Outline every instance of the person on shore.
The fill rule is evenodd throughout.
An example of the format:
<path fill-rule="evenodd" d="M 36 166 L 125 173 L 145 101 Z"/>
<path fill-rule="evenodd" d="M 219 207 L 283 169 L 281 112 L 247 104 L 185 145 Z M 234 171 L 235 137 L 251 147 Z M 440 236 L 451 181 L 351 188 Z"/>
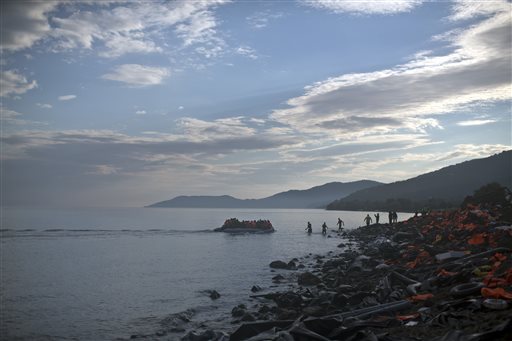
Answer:
<path fill-rule="evenodd" d="M 378 213 L 376 214 L 374 214 L 376 222 L 376 224 L 379 224 L 380 214 Z"/>
<path fill-rule="evenodd" d="M 372 223 L 372 219 L 368 213 L 367 215 L 364 219 L 365 223 L 366 221 L 366 226 L 368 226 Z"/>
<path fill-rule="evenodd" d="M 393 213 L 393 222 L 396 223 L 397 223 L 398 217 L 397 213 L 395 210 Z"/>
<path fill-rule="evenodd" d="M 308 222 L 307 225 L 306 230 L 308 234 L 311 234 L 312 232 L 312 226 L 310 222 Z"/>
<path fill-rule="evenodd" d="M 338 217 L 338 221 L 337 223 L 338 227 L 338 231 L 340 232 L 343 231 L 343 230 L 342 226 L 344 226 L 344 221 L 342 220 Z"/>
<path fill-rule="evenodd" d="M 389 224 L 391 225 L 393 222 L 393 213 L 394 212 L 390 211 L 388 213 Z"/>
<path fill-rule="evenodd" d="M 327 226 L 325 221 L 322 225 L 322 234 L 325 235 L 327 234 Z"/>

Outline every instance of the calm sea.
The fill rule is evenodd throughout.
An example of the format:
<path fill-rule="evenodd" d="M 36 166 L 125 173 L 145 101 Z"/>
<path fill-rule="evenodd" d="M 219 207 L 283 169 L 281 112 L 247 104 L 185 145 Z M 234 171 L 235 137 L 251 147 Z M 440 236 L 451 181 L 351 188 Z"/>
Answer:
<path fill-rule="evenodd" d="M 273 274 L 267 265 L 273 260 L 280 259 L 285 261 L 311 253 L 325 253 L 335 249 L 341 239 L 323 237 L 319 230 L 324 220 L 330 228 L 335 229 L 338 216 L 344 220 L 347 228 L 361 226 L 366 213 L 316 210 L 286 209 L 174 209 L 150 208 L 70 209 L 35 209 L 3 208 L 0 239 L 1 246 L 0 339 L 65 339 L 98 340 L 127 339 L 133 334 L 150 334 L 161 328 L 160 324 L 168 315 L 191 309 L 197 311 L 192 322 L 209 321 L 229 328 L 230 310 L 236 305 L 247 300 L 253 284 L 270 291 Z M 269 219 L 278 230 L 268 235 L 234 235 L 210 232 L 214 228 L 221 226 L 224 220 L 233 217 L 244 219 Z M 222 296 L 213 302 L 204 291 L 216 289 Z M 309 237 L 304 230 L 308 220 L 313 224 L 314 233 Z M 400 214 L 400 221 L 411 215 Z M 386 214 L 381 213 L 381 221 L 385 221 Z"/>

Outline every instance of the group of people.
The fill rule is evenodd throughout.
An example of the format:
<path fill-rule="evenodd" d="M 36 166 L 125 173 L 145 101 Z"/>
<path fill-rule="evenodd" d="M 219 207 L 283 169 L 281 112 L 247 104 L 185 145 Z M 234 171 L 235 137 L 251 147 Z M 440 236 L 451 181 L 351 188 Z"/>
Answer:
<path fill-rule="evenodd" d="M 398 219 L 398 216 L 396 211 L 391 211 L 388 213 L 389 223 L 390 224 L 397 223 Z M 365 224 L 366 222 L 366 226 L 368 226 L 373 223 L 373 221 L 369 213 L 364 219 Z M 381 214 L 378 213 L 374 214 L 376 224 L 379 224 L 380 215 Z"/>
<path fill-rule="evenodd" d="M 251 228 L 268 229 L 272 229 L 273 227 L 270 221 L 268 220 L 261 220 L 263 219 L 256 220 L 252 220 L 248 221 L 244 220 L 241 221 L 236 218 L 230 218 L 225 221 L 223 225 L 224 228 Z"/>
<path fill-rule="evenodd" d="M 398 219 L 398 216 L 396 211 L 390 211 L 388 214 L 389 220 L 389 224 L 397 223 Z M 373 223 L 373 218 L 368 213 L 364 219 L 364 221 L 367 227 Z M 337 224 L 339 232 L 343 231 L 344 221 L 339 218 L 338 219 Z M 310 222 L 308 222 L 305 230 L 306 230 L 308 234 L 312 234 L 312 226 Z M 322 225 L 322 234 L 327 234 L 327 226 L 325 221 Z M 377 214 L 374 214 L 376 224 L 379 224 L 380 217 L 380 213 L 375 213 Z"/>
<path fill-rule="evenodd" d="M 338 231 L 343 231 L 344 221 L 339 218 L 337 223 L 338 227 Z M 309 235 L 310 234 L 312 233 L 312 224 L 308 221 L 306 229 L 305 229 Z M 328 228 L 326 223 L 325 221 L 322 225 L 322 234 L 325 235 L 327 234 L 327 228 Z"/>
<path fill-rule="evenodd" d="M 397 223 L 398 219 L 398 216 L 396 211 L 389 211 L 388 215 L 389 223 L 390 224 Z"/>

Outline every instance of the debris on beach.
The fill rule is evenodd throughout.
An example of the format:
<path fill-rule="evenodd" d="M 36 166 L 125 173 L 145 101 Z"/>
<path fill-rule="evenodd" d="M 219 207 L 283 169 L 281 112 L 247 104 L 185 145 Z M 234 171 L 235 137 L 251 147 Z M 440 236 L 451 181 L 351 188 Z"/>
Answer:
<path fill-rule="evenodd" d="M 506 203 L 467 201 L 462 209 L 423 213 L 403 222 L 391 224 L 374 224 L 343 233 L 345 239 L 357 243 L 357 248 L 344 251 L 336 255 L 308 257 L 309 263 L 304 272 L 283 272 L 278 283 L 295 281 L 296 285 L 290 290 L 251 296 L 266 306 L 265 313 L 257 311 L 252 314 L 256 321 L 245 323 L 238 319 L 239 326 L 230 336 L 230 340 L 444 340 L 512 340 L 512 226 L 510 216 L 512 209 L 510 195 Z M 281 261 L 273 268 L 288 269 L 286 262 Z M 235 315 L 242 316 L 242 311 L 237 310 Z M 243 314 L 251 310 L 244 307 Z"/>

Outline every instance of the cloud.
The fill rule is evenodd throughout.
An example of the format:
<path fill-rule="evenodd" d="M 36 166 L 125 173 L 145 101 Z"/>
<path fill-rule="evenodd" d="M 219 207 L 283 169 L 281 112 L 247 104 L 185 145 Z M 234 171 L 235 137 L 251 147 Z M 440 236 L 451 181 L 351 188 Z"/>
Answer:
<path fill-rule="evenodd" d="M 249 25 L 254 29 L 262 29 L 268 26 L 270 21 L 278 19 L 284 16 L 283 13 L 279 12 L 273 12 L 269 10 L 265 11 L 256 12 L 250 16 L 246 17 L 246 19 Z"/>
<path fill-rule="evenodd" d="M 170 74 L 170 69 L 163 67 L 155 67 L 136 64 L 124 64 L 118 66 L 111 72 L 103 75 L 101 78 L 108 80 L 116 81 L 128 84 L 134 86 L 148 86 L 161 84 Z"/>
<path fill-rule="evenodd" d="M 104 50 L 98 54 L 104 57 L 117 57 L 130 53 L 146 53 L 163 52 L 163 47 L 159 46 L 156 39 L 166 34 L 166 30 L 173 28 L 185 47 L 198 44 L 206 45 L 217 44 L 221 41 L 216 35 L 215 28 L 218 22 L 210 9 L 227 2 L 218 0 L 205 2 L 157 2 L 123 3 L 117 4 L 112 8 L 93 12 L 83 10 L 75 12 L 70 17 L 58 18 L 53 19 L 57 26 L 52 35 L 56 39 L 58 48 L 63 49 L 71 49 L 79 47 L 93 49 L 93 42 L 103 43 Z"/>
<path fill-rule="evenodd" d="M 0 97 L 6 97 L 12 95 L 20 95 L 25 93 L 28 91 L 37 87 L 37 80 L 28 81 L 26 77 L 21 74 L 16 70 L 1 71 L 0 84 Z"/>
<path fill-rule="evenodd" d="M 37 106 L 44 109 L 50 109 L 54 107 L 50 104 L 44 103 L 36 103 Z"/>
<path fill-rule="evenodd" d="M 449 18 L 449 19 L 453 21 L 466 20 L 478 17 L 485 16 L 490 16 L 498 12 L 511 12 L 511 3 L 504 0 L 482 0 L 478 1 L 468 0 L 454 0 L 454 4 L 452 8 L 452 13 Z"/>
<path fill-rule="evenodd" d="M 437 161 L 445 161 L 450 160 L 452 163 L 454 159 L 459 160 L 464 160 L 487 157 L 487 156 L 502 152 L 507 150 L 511 150 L 511 146 L 504 145 L 498 144 L 482 144 L 478 145 L 470 144 L 458 144 L 453 147 L 451 151 L 447 152 L 443 152 L 439 153 L 435 159 Z"/>
<path fill-rule="evenodd" d="M 16 51 L 28 48 L 45 37 L 51 30 L 47 15 L 58 7 L 59 2 L 55 1 L 40 1 L 36 2 L 18 1 L 2 1 L 0 6 L 1 10 L 2 31 L 1 40 L 1 49 L 8 51 Z"/>
<path fill-rule="evenodd" d="M 196 12 L 190 16 L 186 22 L 181 24 L 177 25 L 175 31 L 179 37 L 183 39 L 185 46 L 187 46 L 198 43 L 203 43 L 210 40 L 214 37 L 216 33 L 215 28 L 217 25 L 216 20 L 211 11 L 206 10 L 202 10 Z"/>
<path fill-rule="evenodd" d="M 132 136 L 108 130 L 22 131 L 1 135 L 2 152 L 5 185 L 4 190 L 5 202 L 12 204 L 50 204 L 65 205 L 70 204 L 108 204 L 107 197 L 122 205 L 131 192 L 168 195 L 169 188 L 160 184 L 165 183 L 177 190 L 181 188 L 191 193 L 205 187 L 225 182 L 222 189 L 237 176 L 237 181 L 254 171 L 252 167 L 243 165 L 248 156 L 277 150 L 282 147 L 296 145 L 296 139 L 288 136 L 274 136 L 264 131 L 254 133 L 246 126 L 244 118 L 237 117 L 217 120 L 211 122 L 194 119 L 181 122 L 173 134 L 155 133 Z M 78 190 L 82 195 L 78 198 L 73 196 Z M 138 202 L 141 206 L 149 202 Z"/>
<path fill-rule="evenodd" d="M 22 131 L 2 136 L 1 140 L 3 144 L 18 148 L 18 155 L 25 155 L 50 157 L 54 152 L 59 151 L 55 156 L 59 158 L 66 157 L 66 150 L 73 154 L 78 148 L 84 152 L 68 156 L 93 165 L 104 164 L 109 164 L 118 169 L 130 168 L 129 160 L 134 159 L 138 160 L 153 159 L 157 156 L 168 155 L 213 155 L 231 153 L 238 151 L 265 150 L 298 143 L 291 137 L 273 135 L 247 126 L 250 122 L 242 117 L 234 117 L 210 121 L 188 118 L 184 118 L 177 121 L 176 132 L 172 134 L 158 133 L 144 134 L 140 136 L 132 136 L 108 130 L 27 131 Z M 9 117 L 14 117 L 20 114 L 11 111 L 4 113 Z M 116 158 L 122 158 L 126 163 L 122 164 L 116 163 Z M 95 155 L 93 150 L 100 150 L 100 154 Z"/>
<path fill-rule="evenodd" d="M 112 58 L 116 58 L 129 53 L 136 53 L 145 54 L 158 52 L 162 52 L 164 50 L 155 44 L 155 42 L 146 40 L 134 39 L 131 37 L 124 36 L 117 34 L 113 34 L 108 41 L 105 42 L 106 50 L 99 53 L 100 56 L 105 57 Z"/>
<path fill-rule="evenodd" d="M 118 172 L 116 168 L 109 165 L 97 165 L 93 167 L 93 170 L 88 174 L 104 175 L 108 175 L 117 174 Z"/>
<path fill-rule="evenodd" d="M 72 100 L 77 98 L 77 96 L 72 94 L 71 95 L 67 95 L 59 96 L 58 99 L 60 101 L 67 101 Z"/>
<path fill-rule="evenodd" d="M 0 107 L 0 119 L 3 121 L 12 120 L 22 115 L 21 113 L 5 108 L 3 107 L 4 106 Z"/>
<path fill-rule="evenodd" d="M 254 60 L 257 59 L 258 59 L 258 55 L 257 55 L 255 50 L 249 46 L 243 45 L 244 46 L 239 46 L 235 51 L 237 54 L 242 55 Z"/>
<path fill-rule="evenodd" d="M 328 10 L 337 13 L 368 14 L 394 14 L 402 12 L 408 12 L 412 10 L 416 7 L 422 4 L 423 0 L 397 0 L 393 1 L 387 0 L 375 0 L 367 1 L 363 0 L 359 1 L 349 0 L 304 0 L 300 2 L 311 7 Z"/>
<path fill-rule="evenodd" d="M 0 120 L 4 128 L 9 125 L 14 126 L 23 126 L 36 125 L 34 126 L 46 125 L 46 123 L 37 121 L 26 120 L 21 118 L 23 114 L 13 110 L 3 107 L 0 102 Z M 6 133 L 5 129 L 2 133 Z"/>
<path fill-rule="evenodd" d="M 224 0 L 215 1 L 185 1 L 171 2 L 163 1 L 141 2 L 120 1 L 84 2 L 78 3 L 63 1 L 32 2 L 14 1 L 2 2 L 2 49 L 12 52 L 32 47 L 39 41 L 45 40 L 47 49 L 57 52 L 76 49 L 97 50 L 100 57 L 114 58 L 131 53 L 145 54 L 163 52 L 168 30 L 173 29 L 186 46 L 197 44 L 218 45 L 224 41 L 218 37 L 215 28 L 218 22 L 211 9 L 228 2 Z M 57 12 L 58 7 L 63 10 Z"/>
<path fill-rule="evenodd" d="M 138 110 L 134 113 L 137 115 L 144 115 L 148 113 L 144 110 Z"/>
<path fill-rule="evenodd" d="M 232 118 L 228 118 L 211 121 L 205 121 L 193 118 L 182 118 L 177 121 L 179 128 L 190 138 L 198 141 L 212 139 L 255 136 L 256 132 L 255 129 L 247 126 L 243 121 L 243 117 L 234 117 Z"/>
<path fill-rule="evenodd" d="M 479 119 L 475 120 L 469 120 L 457 122 L 457 125 L 462 126 L 477 126 L 484 125 L 497 122 L 495 121 L 497 120 L 490 119 L 484 120 Z"/>
<path fill-rule="evenodd" d="M 487 103 L 505 102 L 511 99 L 511 87 L 510 80 L 512 76 L 511 63 L 511 20 L 508 12 L 500 11 L 463 30 L 450 41 L 451 53 L 436 56 L 433 52 L 417 54 L 416 58 L 405 64 L 393 68 L 366 73 L 348 74 L 330 78 L 306 87 L 304 95 L 287 100 L 287 107 L 273 111 L 270 118 L 304 133 L 322 134 L 341 139 L 360 139 L 395 132 L 405 132 L 418 131 L 417 126 L 423 131 L 442 128 L 438 121 L 431 116 L 445 114 Z"/>

